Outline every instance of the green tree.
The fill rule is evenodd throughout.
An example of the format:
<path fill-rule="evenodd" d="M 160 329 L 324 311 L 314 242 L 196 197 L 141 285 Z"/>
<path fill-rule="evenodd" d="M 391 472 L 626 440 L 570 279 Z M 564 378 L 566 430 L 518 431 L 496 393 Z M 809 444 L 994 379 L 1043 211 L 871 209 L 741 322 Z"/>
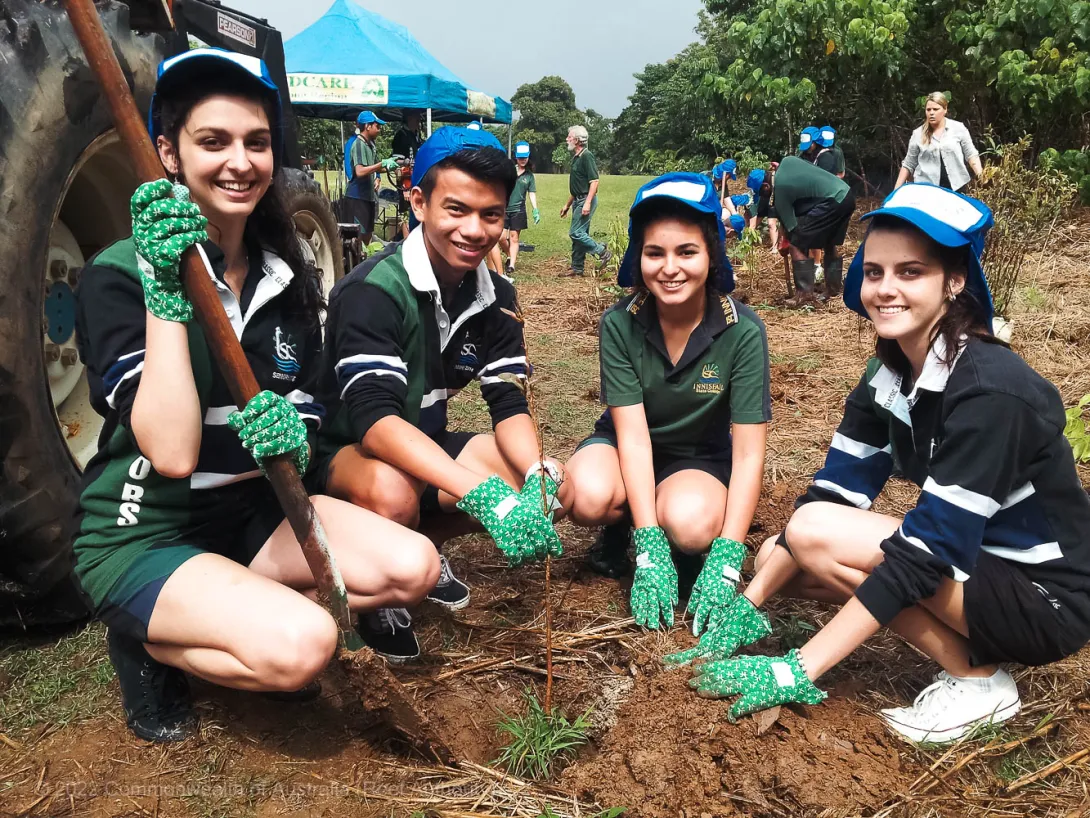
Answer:
<path fill-rule="evenodd" d="M 583 123 L 584 118 L 577 108 L 574 91 L 566 81 L 557 76 L 547 76 L 536 82 L 520 86 L 512 98 L 512 106 L 518 110 L 520 115 L 515 136 L 517 141 L 526 141 L 530 143 L 538 169 L 545 172 L 552 170 L 552 154 L 557 145 L 563 144 L 570 126 Z"/>

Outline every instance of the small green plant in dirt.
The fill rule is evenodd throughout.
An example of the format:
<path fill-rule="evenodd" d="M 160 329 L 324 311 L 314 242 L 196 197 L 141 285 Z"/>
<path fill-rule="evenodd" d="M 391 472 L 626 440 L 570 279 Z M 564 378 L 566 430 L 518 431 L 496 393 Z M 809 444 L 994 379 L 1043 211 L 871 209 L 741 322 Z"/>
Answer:
<path fill-rule="evenodd" d="M 1048 307 L 1048 295 L 1035 285 L 1031 285 L 1024 289 L 1022 294 L 1027 308 L 1034 311 L 1041 311 Z"/>
<path fill-rule="evenodd" d="M 1032 774 L 1051 764 L 1055 759 L 1042 749 L 1023 746 L 1001 757 L 995 767 L 995 776 L 1005 783 L 1009 783 L 1026 775 Z"/>
<path fill-rule="evenodd" d="M 811 635 L 817 630 L 816 626 L 792 614 L 790 617 L 777 618 L 775 631 L 783 648 L 787 650 L 800 648 L 808 642 Z"/>
<path fill-rule="evenodd" d="M 748 268 L 747 261 L 757 249 L 761 248 L 762 240 L 759 232 L 746 227 L 738 239 L 727 247 L 727 253 L 731 263 L 739 263 Z"/>
<path fill-rule="evenodd" d="M 555 708 L 547 713 L 535 694 L 527 689 L 525 696 L 528 711 L 524 714 L 503 716 L 496 729 L 509 740 L 496 761 L 517 777 L 538 780 L 550 778 L 558 766 L 572 760 L 578 748 L 587 743 L 590 709 L 571 722 Z"/>
<path fill-rule="evenodd" d="M 1065 436 L 1072 447 L 1076 462 L 1090 462 L 1090 429 L 1084 417 L 1087 408 L 1090 404 L 1090 393 L 1082 397 L 1076 405 L 1066 410 L 1066 424 L 1064 432 Z"/>

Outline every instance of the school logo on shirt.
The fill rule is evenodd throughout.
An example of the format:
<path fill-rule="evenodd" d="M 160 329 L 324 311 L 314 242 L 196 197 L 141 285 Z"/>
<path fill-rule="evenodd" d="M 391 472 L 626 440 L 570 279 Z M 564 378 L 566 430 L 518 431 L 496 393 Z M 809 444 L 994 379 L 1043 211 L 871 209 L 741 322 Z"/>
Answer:
<path fill-rule="evenodd" d="M 284 333 L 278 325 L 274 333 L 274 350 L 273 361 L 278 372 L 273 372 L 273 377 L 280 379 L 294 381 L 300 371 L 301 366 L 298 360 L 297 344 L 291 336 Z"/>
<path fill-rule="evenodd" d="M 462 347 L 455 369 L 462 372 L 475 373 L 479 367 L 479 360 L 476 353 L 476 345 L 472 343 L 465 343 Z"/>
<path fill-rule="evenodd" d="M 694 392 L 706 394 L 717 394 L 722 392 L 723 388 L 718 365 L 714 363 L 707 363 L 702 366 L 700 376 L 693 388 Z"/>

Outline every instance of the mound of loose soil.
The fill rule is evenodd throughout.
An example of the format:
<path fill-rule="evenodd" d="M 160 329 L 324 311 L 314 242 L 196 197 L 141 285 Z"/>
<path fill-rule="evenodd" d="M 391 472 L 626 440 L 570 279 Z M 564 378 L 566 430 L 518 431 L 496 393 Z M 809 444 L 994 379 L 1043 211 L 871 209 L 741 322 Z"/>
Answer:
<path fill-rule="evenodd" d="M 686 686 L 686 672 L 665 671 L 638 677 L 634 689 L 619 712 L 616 726 L 601 740 L 596 753 L 564 772 L 563 785 L 589 800 L 604 804 L 626 804 L 641 816 L 799 815 L 822 810 L 853 811 L 883 803 L 906 782 L 898 751 L 873 717 L 860 712 L 851 700 L 834 695 L 819 708 L 781 709 L 779 720 L 760 736 L 758 718 L 746 718 L 734 726 L 727 721 L 728 702 L 699 699 Z"/>

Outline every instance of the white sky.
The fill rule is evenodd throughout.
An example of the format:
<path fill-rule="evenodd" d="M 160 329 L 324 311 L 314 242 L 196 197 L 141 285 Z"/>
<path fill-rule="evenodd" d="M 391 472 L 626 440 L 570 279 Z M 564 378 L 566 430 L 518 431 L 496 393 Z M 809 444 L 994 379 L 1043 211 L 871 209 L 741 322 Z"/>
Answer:
<path fill-rule="evenodd" d="M 651 63 L 664 62 L 697 38 L 694 32 L 701 0 L 555 0 L 525 5 L 528 13 L 524 20 L 518 16 L 519 3 L 494 0 L 363 0 L 358 4 L 408 28 L 427 50 L 472 87 L 510 99 L 519 85 L 553 74 L 564 77 L 574 89 L 578 106 L 616 117 L 636 85 L 632 75 Z M 267 20 L 283 34 L 285 41 L 313 22 L 332 5 L 332 0 L 321 0 L 313 4 L 289 0 L 224 0 L 224 5 Z"/>

